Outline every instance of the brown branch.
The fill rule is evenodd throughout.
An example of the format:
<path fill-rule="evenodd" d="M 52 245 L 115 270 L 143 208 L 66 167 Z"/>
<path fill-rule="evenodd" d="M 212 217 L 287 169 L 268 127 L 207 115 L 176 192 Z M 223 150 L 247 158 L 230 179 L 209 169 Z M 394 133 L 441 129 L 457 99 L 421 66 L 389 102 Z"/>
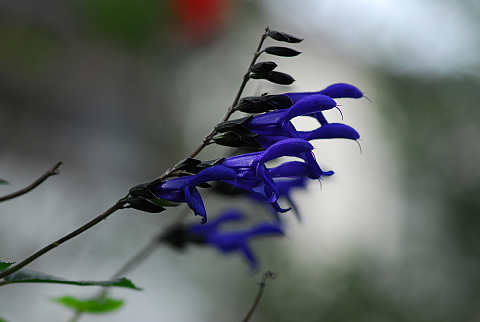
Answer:
<path fill-rule="evenodd" d="M 59 173 L 58 169 L 62 162 L 58 162 L 40 177 L 36 180 L 26 187 L 10 194 L 0 197 L 0 202 L 1 202 L 12 199 L 27 193 L 32 190 L 38 186 L 44 181 L 51 176 L 55 175 Z"/>

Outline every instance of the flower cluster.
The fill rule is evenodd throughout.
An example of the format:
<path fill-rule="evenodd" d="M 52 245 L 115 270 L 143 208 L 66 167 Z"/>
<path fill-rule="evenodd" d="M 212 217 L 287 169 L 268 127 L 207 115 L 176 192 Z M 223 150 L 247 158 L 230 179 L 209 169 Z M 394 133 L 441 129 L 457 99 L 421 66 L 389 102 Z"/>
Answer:
<path fill-rule="evenodd" d="M 167 180 L 157 180 L 134 187 L 130 190 L 130 195 L 137 198 L 130 203 L 136 205 L 148 203 L 152 212 L 163 211 L 164 207 L 186 202 L 195 214 L 201 216 L 204 224 L 207 220 L 207 213 L 202 199 L 197 187 L 212 181 L 223 181 L 261 197 L 278 212 L 288 211 L 278 204 L 280 193 L 276 182 L 277 178 L 302 178 L 319 179 L 324 176 L 331 176 L 334 171 L 323 171 L 318 164 L 312 151 L 313 147 L 309 140 L 339 138 L 357 140 L 359 136 L 358 132 L 348 125 L 337 123 L 328 123 L 323 115 L 323 111 L 338 107 L 333 98 L 321 93 L 325 93 L 336 97 L 360 97 L 361 93 L 356 87 L 346 84 L 335 84 L 321 91 L 312 93 L 294 93 L 280 94 L 294 102 L 290 107 L 221 123 L 216 126 L 217 133 L 232 133 L 241 138 L 246 136 L 252 139 L 242 141 L 242 146 L 256 148 L 262 151 L 246 153 L 230 157 L 207 161 L 192 159 L 185 160 L 175 167 L 175 171 L 181 171 L 184 176 Z M 298 131 L 292 123 L 292 119 L 299 116 L 311 116 L 318 120 L 319 128 L 309 131 Z M 300 161 L 289 161 L 272 168 L 267 167 L 266 162 L 286 156 L 297 157 Z M 229 145 L 228 139 L 217 140 L 217 144 Z M 240 146 L 239 142 L 235 141 L 235 146 Z"/>
<path fill-rule="evenodd" d="M 364 95 L 356 86 L 343 83 L 334 84 L 316 92 L 301 92 L 240 98 L 242 90 L 249 79 L 263 79 L 282 85 L 290 85 L 294 80 L 289 74 L 273 71 L 278 65 L 271 61 L 254 63 L 261 53 L 287 57 L 295 56 L 301 53 L 291 48 L 274 46 L 260 50 L 264 40 L 268 37 L 278 41 L 299 43 L 302 39 L 267 28 L 249 68 L 237 97 L 224 118 L 204 140 L 202 144 L 188 157 L 177 164 L 158 179 L 131 188 L 127 200 L 131 208 L 152 212 L 160 212 L 169 207 L 187 204 L 196 216 L 200 216 L 202 225 L 207 223 L 207 212 L 198 187 L 209 188 L 212 182 L 222 182 L 239 189 L 258 201 L 270 206 L 277 219 L 279 213 L 288 212 L 291 208 L 283 208 L 279 203 L 280 198 L 286 199 L 291 207 L 296 208 L 291 196 L 291 189 L 298 187 L 305 187 L 308 180 L 318 180 L 323 177 L 333 175 L 334 171 L 324 171 L 317 162 L 310 141 L 320 139 L 343 139 L 358 140 L 360 136 L 356 130 L 346 124 L 338 123 L 329 123 L 323 112 L 334 109 L 339 109 L 335 99 L 342 98 L 360 98 Z M 218 224 L 223 220 L 234 220 L 228 216 L 207 225 L 203 228 L 182 228 L 182 233 L 186 236 L 182 243 L 198 241 L 218 247 L 224 251 L 240 248 L 253 266 L 256 262 L 245 243 L 246 237 L 269 232 L 279 232 L 278 227 L 264 226 L 244 233 L 220 235 L 217 230 Z M 225 157 L 206 161 L 193 158 L 210 143 L 238 149 Z M 303 116 L 311 117 L 317 120 L 318 128 L 308 131 L 303 131 L 296 128 L 292 120 Z M 230 116 L 236 112 L 251 114 L 245 117 L 230 120 Z M 284 157 L 289 157 L 287 162 Z"/>

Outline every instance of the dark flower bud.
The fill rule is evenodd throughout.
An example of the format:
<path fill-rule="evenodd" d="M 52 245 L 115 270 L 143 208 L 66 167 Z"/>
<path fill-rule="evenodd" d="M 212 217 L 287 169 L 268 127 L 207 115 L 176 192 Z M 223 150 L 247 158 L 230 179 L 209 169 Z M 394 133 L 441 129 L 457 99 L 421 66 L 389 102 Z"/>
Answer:
<path fill-rule="evenodd" d="M 267 96 L 253 97 L 246 97 L 240 100 L 239 104 L 236 107 L 236 109 L 246 113 L 260 113 L 267 112 L 273 110 L 290 108 L 292 105 L 292 100 L 288 96 L 284 95 L 265 95 Z"/>
<path fill-rule="evenodd" d="M 191 158 L 186 158 L 177 163 L 174 167 L 174 170 L 180 170 L 187 171 L 192 173 L 196 173 L 199 171 L 195 169 L 202 161 L 197 159 Z"/>
<path fill-rule="evenodd" d="M 198 167 L 202 169 L 202 170 L 216 165 L 222 162 L 225 158 L 219 158 L 215 159 L 204 161 L 201 162 Z"/>
<path fill-rule="evenodd" d="M 260 72 L 269 72 L 273 70 L 278 66 L 275 62 L 271 61 L 267 61 L 265 62 L 261 62 L 257 63 L 250 68 L 250 71 L 255 73 Z"/>
<path fill-rule="evenodd" d="M 157 204 L 151 200 L 143 197 L 130 197 L 126 200 L 132 208 L 143 211 L 151 213 L 159 213 L 167 209 Z"/>
<path fill-rule="evenodd" d="M 254 138 L 258 136 L 257 134 L 249 133 L 241 134 L 230 131 L 214 137 L 213 140 L 216 144 L 232 147 L 241 147 L 251 145 L 259 145 Z"/>
<path fill-rule="evenodd" d="M 272 46 L 264 49 L 264 53 L 265 51 L 266 53 L 278 56 L 287 57 L 293 57 L 298 55 L 302 53 L 292 48 L 277 46 Z"/>
<path fill-rule="evenodd" d="M 295 80 L 293 77 L 285 73 L 284 73 L 273 71 L 269 72 L 263 73 L 255 73 L 250 75 L 251 78 L 256 79 L 264 79 L 277 84 L 282 85 L 288 85 L 292 84 Z"/>
<path fill-rule="evenodd" d="M 230 131 L 232 131 L 238 133 L 252 133 L 243 124 L 251 118 L 251 116 L 250 116 L 242 118 L 233 120 L 231 120 L 220 123 L 215 126 L 215 130 L 218 132 L 223 133 Z"/>
<path fill-rule="evenodd" d="M 284 42 L 293 43 L 298 43 L 302 41 L 303 41 L 303 39 L 286 33 L 273 30 L 270 30 L 267 35 L 269 37 L 275 40 Z"/>
<path fill-rule="evenodd" d="M 129 195 L 136 197 L 149 198 L 156 198 L 156 197 L 153 193 L 148 187 L 148 184 L 140 184 L 133 187 L 129 190 Z"/>

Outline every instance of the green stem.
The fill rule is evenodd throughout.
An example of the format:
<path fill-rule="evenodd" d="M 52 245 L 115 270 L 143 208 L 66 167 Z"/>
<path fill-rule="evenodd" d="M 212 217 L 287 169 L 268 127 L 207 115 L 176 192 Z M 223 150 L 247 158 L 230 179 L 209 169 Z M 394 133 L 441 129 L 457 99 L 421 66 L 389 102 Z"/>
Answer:
<path fill-rule="evenodd" d="M 275 279 L 277 275 L 277 272 L 268 270 L 264 273 L 262 277 L 261 281 L 259 284 L 259 288 L 257 292 L 257 294 L 249 310 L 246 315 L 242 321 L 243 322 L 248 322 L 251 317 L 256 309 L 262 296 L 264 290 L 266 286 L 266 283 L 268 279 Z"/>

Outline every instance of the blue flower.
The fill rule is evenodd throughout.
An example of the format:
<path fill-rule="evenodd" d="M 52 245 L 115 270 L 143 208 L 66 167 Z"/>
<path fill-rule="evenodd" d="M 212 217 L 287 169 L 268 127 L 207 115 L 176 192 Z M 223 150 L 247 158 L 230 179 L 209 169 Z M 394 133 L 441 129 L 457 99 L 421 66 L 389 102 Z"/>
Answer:
<path fill-rule="evenodd" d="M 216 165 L 209 168 L 202 170 L 198 174 L 184 177 L 181 177 L 165 181 L 157 182 L 148 185 L 148 189 L 158 198 L 169 200 L 174 202 L 185 203 L 194 211 L 195 215 L 198 215 L 202 217 L 202 223 L 207 222 L 207 213 L 201 196 L 196 187 L 209 181 L 230 180 L 235 180 L 237 175 L 233 170 L 221 165 Z"/>
<path fill-rule="evenodd" d="M 337 106 L 336 102 L 331 98 L 325 95 L 317 94 L 307 95 L 294 103 L 290 108 L 282 110 L 278 110 L 254 116 L 245 121 L 242 125 L 249 129 L 252 133 L 257 134 L 256 140 L 265 148 L 285 138 L 298 138 L 300 137 L 291 120 L 297 116 L 308 115 L 331 109 Z"/>
<path fill-rule="evenodd" d="M 220 139 L 241 144 L 251 144 L 254 139 L 266 150 L 259 152 L 249 153 L 210 162 L 195 161 L 207 168 L 196 168 L 196 163 L 187 165 L 196 171 L 187 170 L 187 173 L 197 173 L 164 181 L 155 180 L 147 184 L 139 185 L 130 189 L 130 206 L 144 211 L 159 212 L 170 206 L 186 202 L 195 214 L 202 217 L 202 224 L 207 221 L 207 213 L 202 198 L 197 188 L 211 181 L 222 181 L 262 197 L 278 212 L 285 212 L 289 210 L 281 208 L 277 201 L 280 193 L 274 178 L 302 178 L 319 179 L 323 176 L 331 176 L 334 171 L 323 171 L 318 164 L 312 151 L 313 147 L 308 141 L 318 139 L 342 138 L 356 140 L 360 137 L 357 131 L 348 125 L 328 122 L 321 112 L 338 107 L 333 98 L 347 97 L 358 98 L 364 94 L 354 86 L 346 84 L 334 84 L 319 92 L 288 93 L 283 95 L 294 103 L 291 107 L 264 113 L 243 119 L 225 122 L 217 125 L 216 132 L 227 134 Z M 297 116 L 314 116 L 322 126 L 312 131 L 298 131 L 290 121 Z M 266 163 L 284 156 L 299 157 L 303 161 L 289 161 L 272 168 L 267 168 Z"/>
<path fill-rule="evenodd" d="M 360 98 L 364 97 L 363 92 L 353 85 L 343 83 L 339 83 L 328 86 L 328 87 L 317 92 L 309 92 L 289 93 L 283 94 L 291 99 L 293 104 L 309 96 L 321 94 L 332 98 Z M 317 128 L 318 132 L 309 136 L 310 140 L 326 138 L 339 138 L 357 140 L 360 136 L 357 131 L 345 124 L 333 123 L 331 124 L 338 124 L 334 127 L 328 127 L 321 130 Z M 323 127 L 327 124 L 329 124 L 322 112 L 323 111 L 318 111 L 309 115 L 315 117 L 322 126 Z M 305 138 L 306 134 L 305 133 L 299 137 Z M 326 134 L 327 130 L 331 133 Z"/>
<path fill-rule="evenodd" d="M 202 224 L 207 222 L 207 213 L 201 196 L 197 187 L 211 181 L 223 181 L 245 190 L 259 194 L 279 212 L 285 212 L 289 210 L 281 208 L 277 202 L 279 194 L 273 178 L 284 177 L 300 177 L 305 176 L 316 180 L 323 175 L 329 175 L 334 172 L 323 172 L 317 163 L 312 152 L 313 147 L 308 141 L 297 138 L 289 138 L 276 143 L 264 151 L 245 154 L 218 160 L 212 163 L 213 165 L 202 170 L 195 174 L 163 181 L 155 180 L 149 183 L 130 188 L 130 194 L 135 198 L 140 198 L 154 204 L 167 207 L 173 205 L 164 202 L 185 203 L 193 210 L 195 214 L 202 217 Z M 297 156 L 305 161 L 292 161 L 270 169 L 266 167 L 266 163 L 284 156 Z"/>
<path fill-rule="evenodd" d="M 245 215 L 236 210 L 228 210 L 215 219 L 204 225 L 195 224 L 191 225 L 176 226 L 166 233 L 162 240 L 169 243 L 179 249 L 185 248 L 188 243 L 213 246 L 225 254 L 236 252 L 240 252 L 248 262 L 251 270 L 256 270 L 258 266 L 258 261 L 249 244 L 250 239 L 259 237 L 278 236 L 285 235 L 279 224 L 265 222 L 257 224 L 249 229 L 225 231 L 221 229 L 221 225 L 228 222 L 245 220 Z"/>
<path fill-rule="evenodd" d="M 321 112 L 338 107 L 334 99 L 324 94 L 305 92 L 307 93 L 296 93 L 282 94 L 286 96 L 293 95 L 295 102 L 290 108 L 277 110 L 237 120 L 230 121 L 220 124 L 215 128 L 220 132 L 227 133 L 216 138 L 217 140 L 221 138 L 226 145 L 232 142 L 235 142 L 232 146 L 252 145 L 259 144 L 261 147 L 266 148 L 279 141 L 289 138 L 301 138 L 306 140 L 310 140 L 332 138 L 341 138 L 357 140 L 360 136 L 354 129 L 344 124 L 336 123 L 329 124 Z M 311 131 L 298 131 L 290 120 L 298 116 L 311 116 L 317 118 L 321 127 Z M 352 87 L 359 92 L 355 87 L 345 84 L 336 84 L 329 87 L 324 91 L 333 95 L 332 93 L 341 94 L 340 89 L 344 89 L 345 95 L 352 92 Z M 351 96 L 357 96 L 352 93 Z"/>
<path fill-rule="evenodd" d="M 316 139 L 326 139 L 341 138 L 354 140 L 358 140 L 360 137 L 359 133 L 353 128 L 345 124 L 337 123 L 325 123 L 320 127 L 311 131 L 299 131 L 298 133 L 300 138 L 310 141 Z"/>
<path fill-rule="evenodd" d="M 284 212 L 289 209 L 281 209 L 277 202 L 279 195 L 277 187 L 273 179 L 275 177 L 301 177 L 306 176 L 316 180 L 323 175 L 330 175 L 330 173 L 323 172 L 316 161 L 312 152 L 313 147 L 309 142 L 302 139 L 294 138 L 288 138 L 275 143 L 263 151 L 245 154 L 227 158 L 218 164 L 229 168 L 235 171 L 237 175 L 235 179 L 222 180 L 237 187 L 251 192 L 260 194 L 278 211 Z M 265 163 L 283 156 L 296 156 L 304 160 L 304 162 L 296 161 L 291 161 L 270 169 L 266 167 Z"/>
<path fill-rule="evenodd" d="M 292 191 L 299 188 L 306 189 L 307 185 L 308 179 L 307 177 L 299 177 L 297 178 L 284 178 L 274 179 L 276 185 L 279 193 L 279 199 L 285 199 L 293 209 L 298 219 L 300 219 L 300 214 L 297 206 L 292 197 Z M 254 193 L 250 193 L 249 196 L 251 198 L 255 201 L 264 203 L 264 199 L 261 195 Z M 276 220 L 280 220 L 278 213 L 275 209 L 271 208 L 274 216 Z"/>

